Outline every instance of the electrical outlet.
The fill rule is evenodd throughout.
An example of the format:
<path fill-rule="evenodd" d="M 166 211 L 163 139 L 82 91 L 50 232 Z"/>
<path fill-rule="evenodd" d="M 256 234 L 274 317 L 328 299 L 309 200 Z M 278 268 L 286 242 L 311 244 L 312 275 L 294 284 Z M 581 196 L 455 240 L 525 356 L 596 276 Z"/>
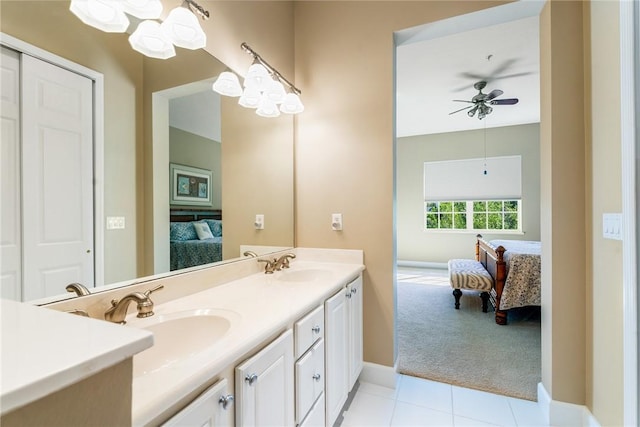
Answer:
<path fill-rule="evenodd" d="M 331 224 L 332 230 L 337 231 L 341 231 L 343 228 L 342 214 L 340 213 L 333 213 L 332 216 Z"/>
<path fill-rule="evenodd" d="M 254 223 L 255 229 L 264 229 L 264 215 L 262 214 L 256 214 Z"/>

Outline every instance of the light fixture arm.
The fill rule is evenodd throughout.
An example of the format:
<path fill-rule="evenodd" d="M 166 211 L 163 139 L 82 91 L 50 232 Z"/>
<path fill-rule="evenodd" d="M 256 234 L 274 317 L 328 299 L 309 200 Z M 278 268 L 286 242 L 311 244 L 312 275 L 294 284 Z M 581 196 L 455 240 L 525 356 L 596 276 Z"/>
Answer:
<path fill-rule="evenodd" d="M 186 2 L 190 9 L 191 6 L 201 15 L 204 20 L 209 19 L 210 16 L 209 11 L 205 10 L 203 7 L 198 4 L 193 0 L 184 0 L 183 4 L 183 6 Z"/>
<path fill-rule="evenodd" d="M 250 54 L 261 64 L 273 75 L 287 84 L 293 92 L 299 95 L 301 94 L 301 90 L 296 87 L 279 73 L 275 68 L 270 65 L 256 52 L 245 42 L 241 43 L 241 48 L 246 52 Z M 193 1 L 191 0 L 185 0 L 188 1 Z"/>

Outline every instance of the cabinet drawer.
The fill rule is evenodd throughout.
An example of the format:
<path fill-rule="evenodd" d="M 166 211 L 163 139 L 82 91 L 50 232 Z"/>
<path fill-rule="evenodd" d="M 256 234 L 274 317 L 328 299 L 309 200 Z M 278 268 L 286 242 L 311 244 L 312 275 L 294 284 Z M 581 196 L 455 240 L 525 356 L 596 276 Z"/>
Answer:
<path fill-rule="evenodd" d="M 186 407 L 179 412 L 165 423 L 162 427 L 195 426 L 233 426 L 233 406 L 229 406 L 233 401 L 228 394 L 227 379 L 222 379 L 207 390 Z"/>
<path fill-rule="evenodd" d="M 325 427 L 325 423 L 324 392 L 313 406 L 309 412 L 307 416 L 302 423 L 300 423 L 299 427 Z"/>
<path fill-rule="evenodd" d="M 324 388 L 324 340 L 320 339 L 305 355 L 296 362 L 295 367 L 296 401 L 296 423 L 300 423 L 305 417 L 307 413 L 314 403 L 323 392 Z"/>
<path fill-rule="evenodd" d="M 294 327 L 295 337 L 295 358 L 297 359 L 309 349 L 318 338 L 324 338 L 324 309 L 322 305 L 297 322 Z"/>

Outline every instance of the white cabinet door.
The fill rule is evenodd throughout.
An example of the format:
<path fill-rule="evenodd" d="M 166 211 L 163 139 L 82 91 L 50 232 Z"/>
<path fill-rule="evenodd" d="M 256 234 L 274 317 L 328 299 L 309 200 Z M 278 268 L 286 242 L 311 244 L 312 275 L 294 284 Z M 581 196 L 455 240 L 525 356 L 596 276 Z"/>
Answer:
<path fill-rule="evenodd" d="M 233 399 L 229 393 L 227 380 L 223 379 L 208 389 L 191 403 L 166 422 L 162 427 L 229 427 L 233 426 Z"/>
<path fill-rule="evenodd" d="M 236 393 L 236 426 L 294 426 L 294 382 L 293 335 L 292 331 L 288 330 L 253 357 L 237 367 L 235 371 Z"/>
<path fill-rule="evenodd" d="M 326 410 L 326 425 L 333 425 L 338 416 L 348 396 L 348 364 L 347 360 L 348 342 L 347 322 L 348 322 L 346 289 L 342 289 L 325 302 L 325 388 Z"/>
<path fill-rule="evenodd" d="M 324 390 L 324 339 L 319 339 L 307 353 L 306 353 L 295 363 L 296 387 L 296 423 L 301 423 L 313 405 Z"/>
<path fill-rule="evenodd" d="M 349 365 L 349 390 L 352 389 L 362 370 L 363 365 L 363 294 L 362 290 L 363 284 L 362 275 L 360 276 L 346 287 L 350 297 L 348 300 L 349 326 L 349 333 L 348 337 L 349 347 L 348 357 Z"/>

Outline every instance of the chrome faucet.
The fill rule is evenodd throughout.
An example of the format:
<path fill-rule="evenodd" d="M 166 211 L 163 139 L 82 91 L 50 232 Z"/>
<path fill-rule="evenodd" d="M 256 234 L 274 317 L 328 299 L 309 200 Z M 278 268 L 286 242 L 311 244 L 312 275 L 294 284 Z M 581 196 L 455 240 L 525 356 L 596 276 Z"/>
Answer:
<path fill-rule="evenodd" d="M 160 285 L 152 289 L 148 290 L 143 293 L 139 292 L 133 292 L 118 300 L 114 299 L 110 302 L 112 306 L 105 312 L 105 319 L 112 322 L 122 324 L 126 323 L 125 319 L 130 301 L 136 301 L 138 314 L 137 315 L 138 318 L 145 318 L 153 315 L 154 302 L 150 298 L 151 293 L 161 289 L 165 286 Z"/>
<path fill-rule="evenodd" d="M 79 283 L 70 283 L 65 288 L 67 292 L 72 292 L 76 293 L 77 296 L 85 296 L 90 294 L 90 292 L 86 287 Z"/>
<path fill-rule="evenodd" d="M 276 263 L 274 268 L 278 271 L 284 268 L 289 268 L 290 266 L 290 260 L 296 258 L 296 255 L 292 253 L 288 253 L 283 255 L 276 260 Z"/>

